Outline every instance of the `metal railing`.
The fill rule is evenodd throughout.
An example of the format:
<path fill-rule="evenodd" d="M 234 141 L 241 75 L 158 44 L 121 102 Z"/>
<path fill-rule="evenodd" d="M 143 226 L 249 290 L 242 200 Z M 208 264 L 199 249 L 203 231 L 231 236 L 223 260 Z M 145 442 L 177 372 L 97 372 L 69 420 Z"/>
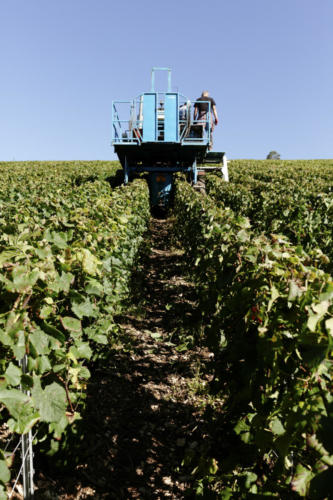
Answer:
<path fill-rule="evenodd" d="M 141 143 L 143 139 L 143 95 L 140 95 L 137 99 L 125 101 L 112 101 L 112 145 L 121 144 L 136 145 Z M 209 101 L 200 101 L 200 104 L 208 104 L 208 110 L 203 117 L 194 119 L 194 109 L 198 101 L 191 102 L 179 93 L 180 101 L 178 123 L 178 141 L 182 144 L 209 144 L 211 136 L 211 109 Z M 155 119 L 156 127 L 155 135 L 156 137 L 156 142 L 164 142 L 164 105 L 165 93 L 156 93 L 158 104 L 155 111 L 156 115 Z M 123 105 L 127 105 L 126 116 L 121 117 L 119 108 Z"/>
<path fill-rule="evenodd" d="M 131 101 L 113 101 L 112 106 L 112 144 L 121 143 L 130 143 L 136 144 L 142 142 L 142 134 L 143 120 L 135 119 L 133 110 L 135 110 L 135 100 Z M 119 105 L 124 104 L 128 104 L 130 107 L 130 117 L 126 119 L 121 119 L 119 115 L 120 111 L 116 106 L 117 103 Z"/>

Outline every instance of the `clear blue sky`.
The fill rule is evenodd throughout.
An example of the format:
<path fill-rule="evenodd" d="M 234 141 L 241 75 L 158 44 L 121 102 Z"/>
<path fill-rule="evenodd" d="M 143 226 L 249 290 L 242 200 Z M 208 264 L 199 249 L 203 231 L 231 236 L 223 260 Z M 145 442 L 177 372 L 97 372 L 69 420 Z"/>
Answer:
<path fill-rule="evenodd" d="M 215 149 L 226 151 L 229 158 L 263 158 L 274 148 L 286 159 L 307 158 L 333 158 L 333 0 L 207 0 L 202 2 L 185 0 L 154 1 L 76 0 L 0 0 L 0 160 L 72 160 L 115 159 L 110 143 L 111 99 L 129 99 L 150 88 L 150 71 L 152 66 L 170 66 L 173 71 L 173 87 L 192 99 L 197 98 L 203 89 L 208 89 L 216 101 L 221 121 L 215 132 Z"/>

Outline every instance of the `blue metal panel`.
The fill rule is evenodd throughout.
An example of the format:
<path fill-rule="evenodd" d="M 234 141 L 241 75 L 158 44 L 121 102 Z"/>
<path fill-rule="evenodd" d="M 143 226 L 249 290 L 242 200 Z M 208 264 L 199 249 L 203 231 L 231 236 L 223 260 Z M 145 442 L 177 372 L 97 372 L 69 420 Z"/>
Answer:
<path fill-rule="evenodd" d="M 178 124 L 179 120 L 178 103 L 178 93 L 165 93 L 165 112 L 164 135 L 164 141 L 169 142 L 178 142 Z"/>
<path fill-rule="evenodd" d="M 156 93 L 145 93 L 143 96 L 143 142 L 152 142 L 156 141 L 156 100 L 157 98 Z"/>

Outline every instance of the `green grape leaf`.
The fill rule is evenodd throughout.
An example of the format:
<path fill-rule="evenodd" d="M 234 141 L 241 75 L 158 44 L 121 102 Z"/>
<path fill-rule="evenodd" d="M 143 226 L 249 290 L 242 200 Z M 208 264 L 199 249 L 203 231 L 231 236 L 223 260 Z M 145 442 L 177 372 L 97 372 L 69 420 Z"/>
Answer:
<path fill-rule="evenodd" d="M 92 295 L 94 295 L 100 297 L 104 294 L 104 290 L 102 285 L 95 279 L 90 279 L 88 282 L 88 283 L 85 290 L 87 294 Z"/>
<path fill-rule="evenodd" d="M 62 318 L 61 317 L 61 322 L 64 328 L 69 331 L 74 332 L 81 332 L 81 322 L 76 318 L 67 316 Z"/>
<path fill-rule="evenodd" d="M 22 373 L 22 370 L 11 362 L 10 362 L 4 374 L 7 383 L 13 386 L 17 386 L 20 382 Z"/>
<path fill-rule="evenodd" d="M 49 285 L 50 290 L 51 290 L 57 293 L 62 292 L 68 293 L 73 282 L 75 277 L 72 273 L 61 272 L 63 273 L 55 279 L 54 282 Z"/>
<path fill-rule="evenodd" d="M 10 261 L 15 258 L 16 255 L 17 257 L 17 250 L 15 249 L 11 250 L 6 250 L 0 253 L 0 267 L 2 267 L 4 263 L 12 262 Z"/>
<path fill-rule="evenodd" d="M 45 319 L 53 312 L 53 308 L 52 307 L 48 305 L 44 305 L 41 309 L 40 314 L 40 318 Z"/>
<path fill-rule="evenodd" d="M 95 315 L 96 313 L 96 307 L 88 300 L 90 299 L 87 299 L 83 302 L 77 302 L 73 301 L 72 306 L 72 310 L 77 317 L 81 319 L 84 317 L 90 317 Z"/>
<path fill-rule="evenodd" d="M 329 319 L 325 321 L 325 327 L 329 334 L 333 337 L 333 318 L 329 318 Z"/>
<path fill-rule="evenodd" d="M 83 270 L 88 274 L 92 276 L 96 276 L 96 275 L 100 274 L 99 267 L 100 261 L 87 249 L 83 249 L 80 254 Z"/>
<path fill-rule="evenodd" d="M 296 473 L 293 479 L 291 484 L 293 492 L 294 491 L 295 491 L 301 496 L 305 497 L 307 494 L 309 488 L 310 482 L 313 476 L 313 474 L 311 470 L 307 468 L 300 464 L 298 464 L 296 469 Z"/>
<path fill-rule="evenodd" d="M 92 355 L 92 351 L 88 343 L 84 342 L 83 342 L 71 347 L 70 349 L 70 353 L 72 353 L 76 359 L 82 358 L 89 359 L 90 359 Z"/>
<path fill-rule="evenodd" d="M 302 295 L 302 292 L 298 285 L 295 281 L 291 280 L 290 282 L 289 289 L 288 301 L 292 302 Z"/>
<path fill-rule="evenodd" d="M 19 360 L 23 358 L 26 353 L 25 336 L 23 331 L 19 331 L 16 335 L 16 342 L 15 344 L 11 346 L 12 351 L 15 357 L 15 358 Z"/>
<path fill-rule="evenodd" d="M 46 356 L 41 356 L 37 358 L 37 361 L 38 373 L 42 374 L 44 373 L 52 370 L 52 366 L 48 357 Z"/>
<path fill-rule="evenodd" d="M 7 423 L 14 432 L 25 433 L 38 421 L 39 415 L 33 411 L 33 405 L 30 396 L 16 389 L 12 389 L 10 390 L 4 390 L 0 391 L 0 400 L 7 408 L 13 419 Z"/>
<path fill-rule="evenodd" d="M 68 245 L 67 246 L 67 241 L 66 234 L 62 232 L 56 233 L 58 232 L 52 232 L 52 238 L 51 242 L 54 243 L 55 246 L 60 249 L 65 249 Z"/>
<path fill-rule="evenodd" d="M 49 385 L 44 389 L 42 389 L 39 378 L 34 376 L 34 386 L 31 392 L 32 394 L 32 399 L 40 414 L 41 419 L 46 422 L 55 422 L 61 419 L 65 413 L 67 407 L 66 392 L 64 388 L 59 384 L 55 382 Z"/>
<path fill-rule="evenodd" d="M 10 472 L 7 465 L 5 460 L 1 459 L 0 460 L 0 481 L 5 484 L 6 483 L 10 480 Z M 7 498 L 7 497 L 8 496 L 4 497 Z M 1 500 L 1 495 L 0 498 Z"/>
<path fill-rule="evenodd" d="M 274 434 L 278 436 L 282 435 L 286 432 L 280 419 L 276 417 L 270 422 L 270 428 Z"/>
<path fill-rule="evenodd" d="M 30 334 L 29 338 L 30 342 L 38 355 L 47 354 L 50 352 L 49 342 L 49 338 L 47 334 L 46 334 L 41 330 L 40 329 L 36 329 Z"/>
<path fill-rule="evenodd" d="M 13 270 L 12 275 L 13 281 L 12 290 L 21 293 L 26 292 L 34 286 L 37 281 L 39 277 L 39 270 L 35 269 L 29 273 L 25 266 L 19 266 Z"/>

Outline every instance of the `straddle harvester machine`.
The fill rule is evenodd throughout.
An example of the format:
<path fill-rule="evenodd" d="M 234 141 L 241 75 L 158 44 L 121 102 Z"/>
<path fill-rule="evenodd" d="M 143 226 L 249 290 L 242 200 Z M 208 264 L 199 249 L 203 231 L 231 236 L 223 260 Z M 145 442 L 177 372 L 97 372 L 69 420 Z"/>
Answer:
<path fill-rule="evenodd" d="M 224 179 L 228 181 L 227 159 L 225 153 L 208 151 L 211 139 L 210 114 L 210 102 L 207 101 L 209 111 L 204 119 L 193 119 L 194 108 L 196 101 L 191 101 L 181 93 L 172 91 L 171 82 L 171 70 L 167 68 L 153 68 L 151 78 L 151 91 L 143 93 L 131 101 L 112 101 L 112 144 L 124 171 L 124 184 L 128 183 L 133 174 L 147 172 L 150 191 L 151 206 L 167 208 L 169 204 L 173 185 L 173 173 L 178 172 L 183 172 L 187 174 L 187 178 L 195 185 L 200 172 L 206 170 L 220 170 Z M 168 77 L 168 88 L 166 92 L 155 91 L 155 77 L 156 71 L 166 72 Z"/>

